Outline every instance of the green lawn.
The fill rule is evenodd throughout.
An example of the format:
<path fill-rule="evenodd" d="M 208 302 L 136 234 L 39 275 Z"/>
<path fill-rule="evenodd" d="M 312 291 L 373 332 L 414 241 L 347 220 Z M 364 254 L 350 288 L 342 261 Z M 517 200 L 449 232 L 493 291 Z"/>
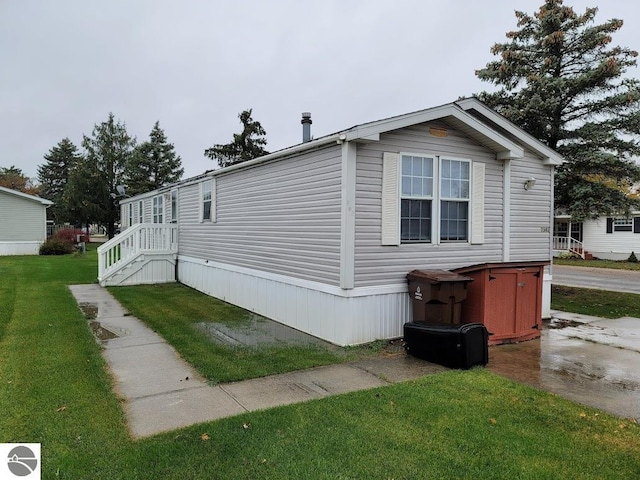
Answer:
<path fill-rule="evenodd" d="M 463 372 L 450 371 L 411 382 L 238 416 L 136 441 L 129 438 L 120 400 L 115 395 L 99 348 L 66 285 L 93 281 L 96 275 L 95 252 L 91 251 L 84 257 L 0 257 L 0 442 L 42 442 L 44 479 L 352 479 L 480 478 L 503 479 L 607 479 L 638 478 L 640 474 L 640 428 L 634 422 L 622 420 L 505 379 L 482 369 Z"/>
<path fill-rule="evenodd" d="M 617 261 L 609 260 L 584 260 L 580 258 L 561 258 L 555 257 L 553 260 L 553 264 L 561 265 L 574 266 L 617 269 L 632 270 L 640 270 L 640 262 Z"/>
<path fill-rule="evenodd" d="M 245 347 L 232 347 L 212 342 L 202 331 L 196 328 L 196 324 L 203 322 L 212 322 L 223 323 L 231 326 L 247 324 L 252 316 L 250 312 L 240 308 L 205 295 L 195 290 L 179 284 L 167 284 L 109 288 L 110 292 L 134 315 L 145 322 L 174 346 L 181 356 L 195 366 L 198 371 L 213 384 L 234 381 L 315 367 L 344 361 L 347 349 L 328 349 L 315 346 L 294 346 L 284 345 L 255 348 Z"/>
<path fill-rule="evenodd" d="M 557 310 L 601 317 L 606 318 L 618 318 L 626 316 L 635 317 L 640 317 L 640 295 L 629 293 L 572 287 L 554 285 L 552 288 L 552 297 L 551 308 Z"/>

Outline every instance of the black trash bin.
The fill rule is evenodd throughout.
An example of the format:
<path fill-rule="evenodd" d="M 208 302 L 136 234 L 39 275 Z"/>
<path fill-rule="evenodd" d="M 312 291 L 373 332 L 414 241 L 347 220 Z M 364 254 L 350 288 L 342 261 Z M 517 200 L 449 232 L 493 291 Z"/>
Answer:
<path fill-rule="evenodd" d="M 461 302 L 467 297 L 467 285 L 474 279 L 456 273 L 444 270 L 414 270 L 406 275 L 409 285 L 409 293 L 412 299 L 413 307 L 413 321 L 417 323 L 428 323 L 461 324 Z"/>

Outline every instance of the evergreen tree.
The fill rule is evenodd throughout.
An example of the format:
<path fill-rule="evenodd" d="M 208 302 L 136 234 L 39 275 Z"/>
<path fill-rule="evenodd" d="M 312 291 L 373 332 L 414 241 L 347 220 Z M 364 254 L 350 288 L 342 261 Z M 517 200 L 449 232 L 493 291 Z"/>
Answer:
<path fill-rule="evenodd" d="M 126 167 L 126 179 L 127 195 L 135 195 L 153 190 L 163 185 L 179 181 L 184 171 L 180 157 L 176 155 L 173 144 L 168 143 L 165 133 L 156 122 L 149 136 L 149 140 L 138 145 Z"/>
<path fill-rule="evenodd" d="M 27 177 L 21 169 L 13 165 L 9 167 L 0 167 L 0 186 L 20 191 L 32 195 L 39 195 L 39 187 L 34 184 L 29 177 Z"/>
<path fill-rule="evenodd" d="M 217 144 L 210 148 L 205 150 L 204 155 L 212 159 L 216 160 L 221 167 L 225 167 L 253 159 L 268 154 L 264 147 L 268 144 L 264 137 L 266 133 L 260 123 L 252 119 L 252 108 L 239 113 L 238 117 L 242 123 L 243 129 L 241 133 L 233 135 L 233 141 L 228 144 Z"/>
<path fill-rule="evenodd" d="M 84 225 L 88 226 L 93 223 L 100 223 L 104 217 L 103 212 L 104 206 L 101 202 L 101 198 L 96 187 L 100 185 L 103 180 L 101 173 L 95 168 L 95 164 L 91 164 L 87 158 L 83 157 L 79 157 L 70 171 L 68 179 L 62 197 L 62 201 L 65 206 L 69 222 L 75 225 Z"/>
<path fill-rule="evenodd" d="M 106 226 L 109 239 L 115 235 L 115 224 L 119 221 L 120 211 L 116 186 L 123 183 L 125 167 L 130 160 L 136 143 L 134 138 L 128 135 L 125 124 L 115 121 L 113 113 L 110 113 L 107 121 L 95 125 L 91 137 L 84 135 L 82 144 L 85 151 L 85 160 L 78 172 L 85 175 L 91 183 L 88 189 L 84 192 L 85 197 L 83 201 L 89 206 L 88 210 L 93 216 L 87 220 L 100 223 Z M 79 178 L 74 181 L 85 181 Z M 69 192 L 73 195 L 77 195 L 76 192 Z"/>
<path fill-rule="evenodd" d="M 38 167 L 38 179 L 40 183 L 42 196 L 54 202 L 54 205 L 47 209 L 47 215 L 57 223 L 71 222 L 72 219 L 65 202 L 64 192 L 72 170 L 80 159 L 80 155 L 76 147 L 68 138 L 64 138 L 44 156 L 46 163 Z"/>
<path fill-rule="evenodd" d="M 630 193 L 631 186 L 640 180 L 640 169 L 632 159 L 640 154 L 640 81 L 623 76 L 628 69 L 636 65 L 637 52 L 611 44 L 613 34 L 623 26 L 622 20 L 612 19 L 598 25 L 594 24 L 597 8 L 587 8 L 583 14 L 577 14 L 561 0 L 547 0 L 533 16 L 516 10 L 518 30 L 506 33 L 507 43 L 496 43 L 490 51 L 499 58 L 475 73 L 479 78 L 501 88 L 496 92 L 479 94 L 480 99 L 565 157 L 566 163 L 557 169 L 555 195 L 556 208 L 570 214 L 576 220 L 606 215 L 627 214 L 639 205 L 638 199 Z"/>

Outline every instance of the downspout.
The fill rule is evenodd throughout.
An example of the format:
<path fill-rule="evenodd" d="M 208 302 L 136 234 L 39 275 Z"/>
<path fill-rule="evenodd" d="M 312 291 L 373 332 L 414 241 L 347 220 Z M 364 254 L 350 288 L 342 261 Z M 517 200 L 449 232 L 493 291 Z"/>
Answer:
<path fill-rule="evenodd" d="M 503 262 L 510 262 L 510 238 L 511 230 L 510 226 L 511 210 L 511 159 L 505 159 L 503 169 L 503 190 L 504 194 L 503 211 Z"/>

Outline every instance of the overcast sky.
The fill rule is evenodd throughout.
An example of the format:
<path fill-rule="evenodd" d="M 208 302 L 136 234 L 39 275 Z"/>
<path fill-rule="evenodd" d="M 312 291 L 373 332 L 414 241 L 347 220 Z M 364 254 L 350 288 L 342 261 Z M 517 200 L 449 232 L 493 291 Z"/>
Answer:
<path fill-rule="evenodd" d="M 266 130 L 269 152 L 301 143 L 301 111 L 312 112 L 312 135 L 317 138 L 358 124 L 439 105 L 492 87 L 476 79 L 474 71 L 493 59 L 489 48 L 495 43 L 505 41 L 505 32 L 516 29 L 515 9 L 533 14 L 544 0 L 327 0 L 305 1 L 283 0 L 260 1 L 162 0 L 0 0 L 0 167 L 19 166 L 29 177 L 37 177 L 37 166 L 44 163 L 43 155 L 66 136 L 80 148 L 83 134 L 90 135 L 95 124 L 106 120 L 110 111 L 126 125 L 129 134 L 144 142 L 157 119 L 182 160 L 186 178 L 216 167 L 215 162 L 203 156 L 203 151 L 216 143 L 226 143 L 241 129 L 237 114 L 248 107 Z M 625 20 L 613 43 L 640 51 L 640 2 L 634 0 L 564 1 L 580 13 L 587 7 L 599 7 L 596 24 L 613 17 Z"/>

